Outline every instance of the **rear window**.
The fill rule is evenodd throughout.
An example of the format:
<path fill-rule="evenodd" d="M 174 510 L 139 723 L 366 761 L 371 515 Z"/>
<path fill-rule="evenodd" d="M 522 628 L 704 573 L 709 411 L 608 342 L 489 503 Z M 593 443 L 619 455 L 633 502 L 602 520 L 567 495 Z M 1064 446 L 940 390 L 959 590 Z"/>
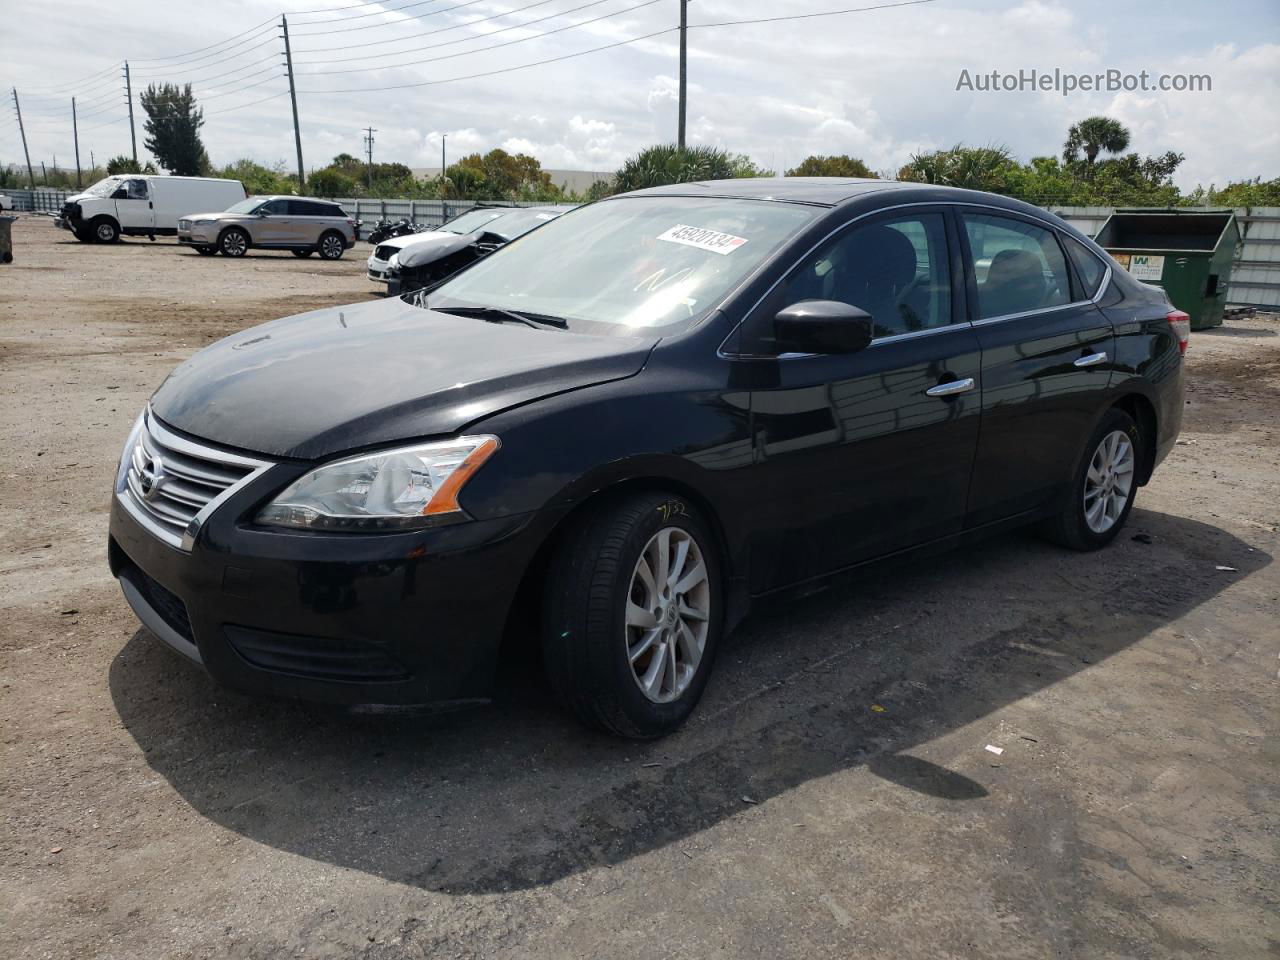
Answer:
<path fill-rule="evenodd" d="M 1096 295 L 1106 269 L 1105 264 L 1091 251 L 1077 240 L 1069 235 L 1063 235 L 1063 240 L 1069 256 L 1077 271 L 1082 282 L 1084 299 L 1091 299 Z"/>

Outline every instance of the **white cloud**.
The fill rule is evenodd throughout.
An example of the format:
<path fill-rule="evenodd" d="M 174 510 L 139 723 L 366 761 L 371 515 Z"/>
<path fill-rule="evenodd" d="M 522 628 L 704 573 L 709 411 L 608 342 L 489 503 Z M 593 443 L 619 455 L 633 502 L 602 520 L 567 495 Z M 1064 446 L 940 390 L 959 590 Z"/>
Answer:
<path fill-rule="evenodd" d="M 1166 17 L 1150 6 L 1125 7 L 1108 0 L 950 1 L 938 4 L 784 23 L 690 31 L 690 142 L 715 144 L 781 170 L 811 153 L 854 153 L 876 170 L 893 172 L 912 152 L 965 143 L 1005 143 L 1020 157 L 1058 153 L 1069 124 L 1097 112 L 1113 114 L 1133 130 L 1132 148 L 1148 154 L 1179 149 L 1187 155 L 1180 183 L 1280 174 L 1280 6 L 1231 0 Z M 450 45 L 422 55 L 467 54 L 417 67 L 369 68 L 348 74 L 316 76 L 311 70 L 361 68 L 362 60 L 299 69 L 299 101 L 307 166 L 322 166 L 337 152 L 362 153 L 362 127 L 376 127 L 375 158 L 423 166 L 438 165 L 443 132 L 451 159 L 497 146 L 534 154 L 548 167 L 610 170 L 646 144 L 674 141 L 677 89 L 674 34 L 536 68 L 448 84 L 411 86 L 555 57 L 671 27 L 671 9 L 663 3 L 561 33 L 482 53 L 476 48 L 541 32 L 588 16 L 586 12 L 485 39 L 481 35 L 530 17 L 500 17 L 469 30 L 459 25 L 502 8 L 400 13 L 320 26 L 307 24 L 344 15 L 341 0 L 332 0 L 334 13 L 289 17 L 298 62 L 364 57 L 385 50 Z M 163 61 L 142 61 L 210 43 L 270 17 L 281 3 L 313 9 L 317 0 L 239 0 L 234 4 L 134 0 L 125 19 L 88 0 L 64 0 L 35 18 L 6 19 L 6 67 L 0 80 L 20 87 L 34 160 L 69 159 L 72 147 L 63 88 L 97 71 L 106 72 L 79 85 L 82 114 L 103 111 L 82 121 L 81 154 L 102 157 L 129 150 L 112 65 L 116 57 L 133 56 L 137 85 L 166 76 Z M 955 90 L 961 69 L 1014 71 L 1030 67 L 1087 73 L 1108 68 L 1212 74 L 1212 93 L 1123 94 L 983 93 Z M 247 156 L 293 165 L 293 140 L 288 96 L 230 112 L 217 111 L 285 91 L 283 81 L 271 78 L 260 88 L 207 101 L 206 145 L 216 162 Z M 195 78 L 197 95 L 212 93 L 202 77 L 233 88 L 239 80 L 215 75 L 240 66 L 248 74 L 279 53 L 273 45 L 250 51 L 258 37 L 225 45 L 238 58 L 212 67 L 221 55 L 175 70 L 171 79 Z M 750 16 L 737 0 L 701 0 L 690 9 L 693 24 Z M 21 154 L 12 122 L 0 116 L 0 160 L 18 161 Z M 830 0 L 780 0 L 761 15 L 822 10 Z M 379 47 L 376 41 L 430 31 L 443 34 Z M 344 94 L 317 91 L 397 85 L 391 91 Z M 60 95 L 37 100 L 35 83 Z"/>

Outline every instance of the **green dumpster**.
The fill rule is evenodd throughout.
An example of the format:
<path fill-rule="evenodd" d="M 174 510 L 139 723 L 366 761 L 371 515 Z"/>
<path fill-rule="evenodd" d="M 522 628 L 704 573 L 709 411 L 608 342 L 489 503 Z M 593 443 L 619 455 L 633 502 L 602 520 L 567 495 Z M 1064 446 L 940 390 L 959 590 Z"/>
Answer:
<path fill-rule="evenodd" d="M 7 264 L 13 261 L 12 246 L 11 224 L 16 221 L 17 217 L 0 216 L 0 264 Z"/>
<path fill-rule="evenodd" d="M 1189 314 L 1193 331 L 1222 324 L 1228 283 L 1240 236 L 1234 213 L 1230 211 L 1150 210 L 1116 210 L 1104 224 L 1095 240 L 1137 279 L 1162 287 L 1177 308 Z"/>

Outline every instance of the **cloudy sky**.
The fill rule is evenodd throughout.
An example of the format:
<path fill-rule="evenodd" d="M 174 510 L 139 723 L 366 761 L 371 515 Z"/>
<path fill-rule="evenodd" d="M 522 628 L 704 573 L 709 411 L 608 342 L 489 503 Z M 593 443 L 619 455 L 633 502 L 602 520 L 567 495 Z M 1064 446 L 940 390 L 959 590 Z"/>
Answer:
<path fill-rule="evenodd" d="M 667 30 L 678 23 L 678 0 L 397 0 L 363 4 L 355 0 L 132 0 L 124 9 L 91 0 L 65 0 L 43 7 L 1 0 L 0 81 L 19 90 L 33 163 L 72 162 L 69 96 L 79 97 L 82 161 L 129 151 L 119 61 L 129 59 L 136 89 L 152 80 L 191 81 L 206 110 L 205 144 L 217 164 L 242 156 L 295 165 L 289 98 L 273 15 L 290 14 L 306 166 L 320 167 L 338 152 L 362 153 L 362 127 L 376 127 L 375 158 L 436 167 L 444 133 L 450 158 L 498 146 L 535 155 L 549 168 L 611 170 L 638 148 L 675 137 L 677 49 L 675 32 L 527 69 L 507 70 Z M 960 143 L 1004 143 L 1020 157 L 1057 153 L 1069 123 L 1098 112 L 1114 116 L 1131 128 L 1134 148 L 1144 152 L 1183 151 L 1180 185 L 1280 174 L 1280 4 L 1272 0 L 1122 4 L 1106 0 L 935 0 L 910 6 L 756 25 L 705 27 L 689 32 L 689 140 L 748 154 L 765 167 L 782 170 L 811 153 L 850 153 L 881 171 L 894 171 L 912 152 Z M 1210 92 L 988 92 L 956 89 L 961 74 L 1055 70 L 1077 73 L 1209 74 Z M 690 25 L 869 6 L 878 0 L 692 0 Z M 0 162 L 21 162 L 17 125 L 10 104 L 0 112 Z"/>

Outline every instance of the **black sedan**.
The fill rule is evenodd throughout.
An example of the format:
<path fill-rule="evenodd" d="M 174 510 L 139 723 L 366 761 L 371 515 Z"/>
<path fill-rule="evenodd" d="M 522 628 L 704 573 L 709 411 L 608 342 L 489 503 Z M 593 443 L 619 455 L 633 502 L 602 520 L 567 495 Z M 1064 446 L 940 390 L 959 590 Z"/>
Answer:
<path fill-rule="evenodd" d="M 1095 550 L 1111 541 L 1180 429 L 1188 319 L 1064 221 L 1028 204 L 981 193 L 893 182 L 787 178 L 697 183 L 646 190 L 577 209 L 513 242 L 424 296 L 315 311 L 239 333 L 194 355 L 161 385 L 131 432 L 117 473 L 110 527 L 109 562 L 135 612 L 151 630 L 225 683 L 247 691 L 341 702 L 395 703 L 484 699 L 507 636 L 540 632 L 546 670 L 564 703 L 585 721 L 626 737 L 653 737 L 672 731 L 691 713 L 707 682 L 719 642 L 760 596 L 806 585 L 881 557 L 937 548 L 1027 523 L 1073 550 Z"/>

